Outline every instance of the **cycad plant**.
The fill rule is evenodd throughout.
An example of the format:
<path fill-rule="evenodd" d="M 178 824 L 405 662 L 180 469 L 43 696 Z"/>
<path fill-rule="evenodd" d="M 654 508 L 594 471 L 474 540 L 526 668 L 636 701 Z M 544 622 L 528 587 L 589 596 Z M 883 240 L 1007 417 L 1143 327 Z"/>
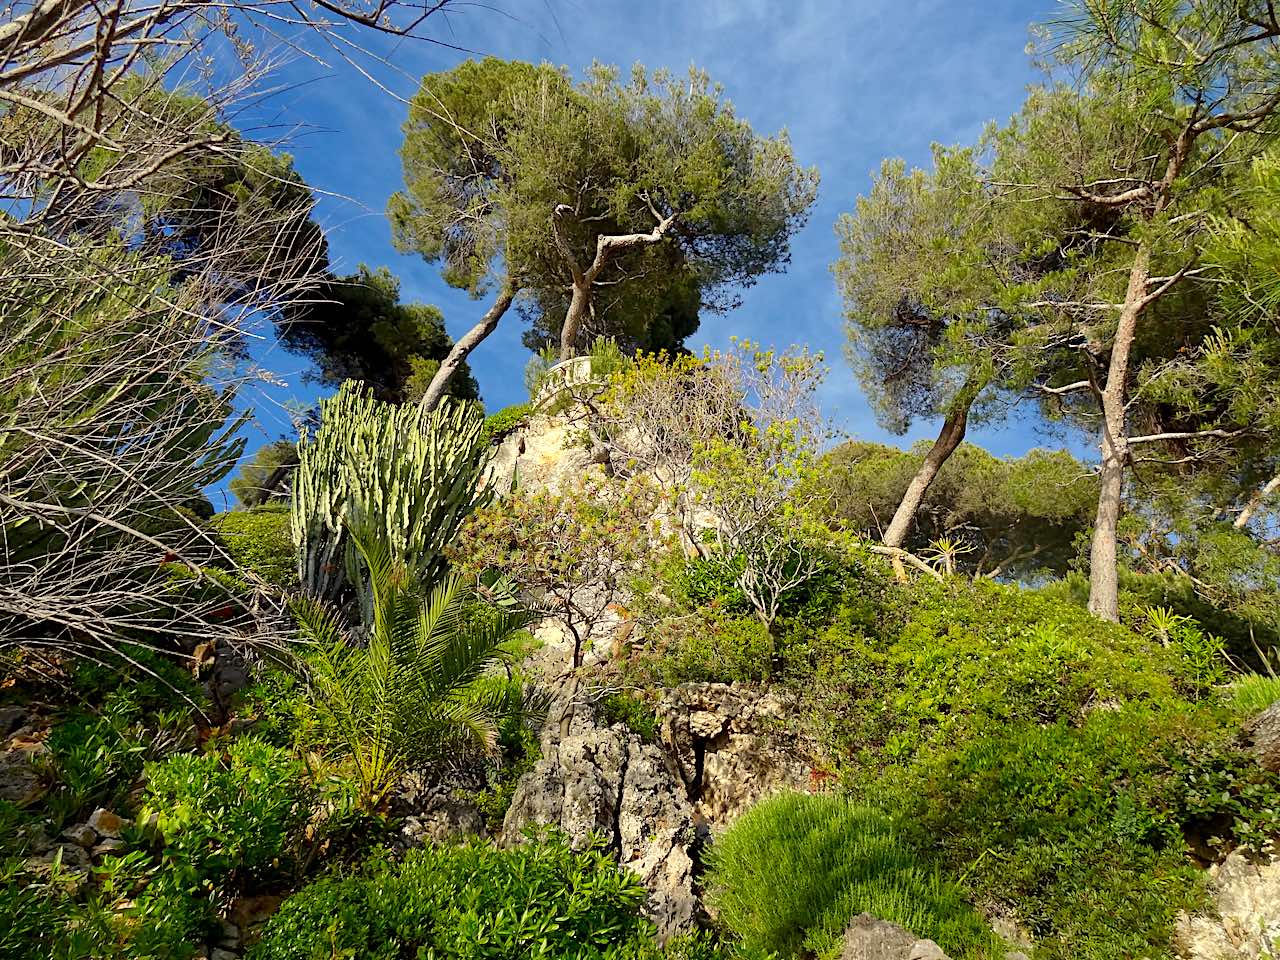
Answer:
<path fill-rule="evenodd" d="M 297 599 L 294 609 L 303 637 L 314 647 L 307 658 L 318 708 L 327 727 L 354 762 L 361 804 L 368 809 L 378 806 L 399 776 L 411 767 L 439 762 L 454 752 L 494 753 L 501 721 L 510 718 L 512 703 L 506 692 L 479 682 L 490 667 L 508 662 L 529 616 L 522 610 L 497 605 L 481 618 L 466 616 L 471 593 L 457 575 L 448 575 L 426 591 L 382 539 L 367 530 L 351 530 L 351 539 L 367 568 L 372 598 L 370 621 L 365 625 L 365 643 L 350 635 L 335 612 L 310 596 Z M 532 698 L 523 696 L 518 707 L 530 719 Z"/>

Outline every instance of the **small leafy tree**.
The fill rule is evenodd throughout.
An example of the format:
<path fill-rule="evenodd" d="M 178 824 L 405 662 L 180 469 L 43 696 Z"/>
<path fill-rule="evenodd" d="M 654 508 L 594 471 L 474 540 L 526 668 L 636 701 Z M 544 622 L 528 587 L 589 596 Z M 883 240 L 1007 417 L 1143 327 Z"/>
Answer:
<path fill-rule="evenodd" d="M 638 480 L 620 483 L 583 478 L 573 488 L 563 491 L 516 492 L 474 512 L 462 529 L 455 556 L 477 571 L 504 572 L 525 594 L 534 608 L 559 620 L 573 639 L 572 668 L 582 665 L 584 649 L 595 629 L 629 594 L 630 581 L 649 570 L 664 538 L 655 516 L 662 499 L 651 485 Z"/>
<path fill-rule="evenodd" d="M 443 761 L 452 750 L 494 751 L 505 699 L 480 683 L 488 668 L 509 661 L 517 634 L 529 622 L 526 613 L 507 607 L 494 609 L 492 615 L 468 620 L 463 613 L 470 597 L 459 576 L 448 576 L 427 591 L 375 533 L 351 531 L 352 541 L 366 568 L 372 596 L 371 619 L 366 623 L 367 644 L 358 643 L 346 633 L 340 618 L 315 599 L 303 596 L 293 606 L 303 636 L 312 646 L 306 659 L 320 712 L 354 764 L 363 804 L 376 807 L 403 772 L 413 765 Z"/>

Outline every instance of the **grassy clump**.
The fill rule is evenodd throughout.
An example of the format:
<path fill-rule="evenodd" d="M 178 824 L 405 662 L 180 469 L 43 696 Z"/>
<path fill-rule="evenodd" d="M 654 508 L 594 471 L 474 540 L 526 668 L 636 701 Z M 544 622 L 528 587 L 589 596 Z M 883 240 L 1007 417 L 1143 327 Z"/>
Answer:
<path fill-rule="evenodd" d="M 1249 674 L 1236 679 L 1230 686 L 1227 696 L 1233 708 L 1245 715 L 1255 715 L 1280 700 L 1280 677 Z"/>
<path fill-rule="evenodd" d="M 764 801 L 740 818 L 710 849 L 707 887 L 717 917 L 749 951 L 776 951 L 783 956 L 811 955 L 832 949 L 852 917 L 863 912 L 900 924 L 920 937 L 932 938 L 952 954 L 997 956 L 998 941 L 967 902 L 960 888 L 942 877 L 919 858 L 885 814 L 873 808 L 852 803 L 840 796 L 786 793 Z"/>

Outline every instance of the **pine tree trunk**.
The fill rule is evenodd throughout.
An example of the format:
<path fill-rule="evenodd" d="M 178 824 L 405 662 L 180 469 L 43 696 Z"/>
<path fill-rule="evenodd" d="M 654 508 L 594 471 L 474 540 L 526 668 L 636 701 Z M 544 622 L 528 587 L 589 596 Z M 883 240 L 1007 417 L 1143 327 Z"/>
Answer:
<path fill-rule="evenodd" d="M 560 357 L 562 361 L 571 359 L 577 355 L 578 337 L 584 323 L 590 315 L 591 305 L 591 284 L 588 282 L 574 284 L 570 304 L 562 327 L 561 336 Z"/>
<path fill-rule="evenodd" d="M 938 435 L 915 476 L 911 481 L 882 540 L 887 547 L 902 548 L 923 498 L 943 465 L 964 439 L 967 428 L 967 420 L 972 400 L 965 398 L 946 418 Z"/>
<path fill-rule="evenodd" d="M 1103 419 L 1100 451 L 1102 456 L 1099 499 L 1091 545 L 1089 610 L 1101 618 L 1115 622 L 1119 621 L 1117 548 L 1117 529 L 1122 507 L 1123 488 L 1129 453 L 1126 404 L 1130 354 L 1140 316 L 1144 309 L 1150 257 L 1148 246 L 1139 244 L 1131 269 L 1125 301 L 1120 316 L 1112 348 L 1106 382 L 1101 397 Z"/>
<path fill-rule="evenodd" d="M 506 282 L 497 298 L 479 322 L 456 342 L 434 375 L 420 402 L 428 410 L 434 410 L 447 391 L 450 380 L 473 350 L 492 333 L 511 304 L 519 288 L 514 283 Z"/>

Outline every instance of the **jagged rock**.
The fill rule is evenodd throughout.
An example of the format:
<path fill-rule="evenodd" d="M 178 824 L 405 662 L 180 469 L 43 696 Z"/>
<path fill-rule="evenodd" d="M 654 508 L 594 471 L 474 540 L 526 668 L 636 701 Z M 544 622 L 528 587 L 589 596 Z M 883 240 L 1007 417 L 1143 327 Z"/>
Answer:
<path fill-rule="evenodd" d="M 917 937 L 897 924 L 879 919 L 866 912 L 854 917 L 845 933 L 839 960 L 950 960 L 934 941 Z"/>
<path fill-rule="evenodd" d="M 1210 867 L 1210 892 L 1212 909 L 1204 913 L 1179 918 L 1174 941 L 1180 954 L 1189 960 L 1256 960 L 1273 955 L 1274 945 L 1280 938 L 1280 856 L 1253 859 L 1237 849 L 1222 862 Z"/>
<path fill-rule="evenodd" d="M 520 779 L 504 822 L 502 838 L 505 843 L 519 842 L 527 825 L 550 825 L 560 829 L 576 844 L 585 843 L 592 834 L 602 835 L 621 863 L 638 875 L 650 891 L 647 909 L 663 938 L 692 927 L 699 907 L 693 888 L 694 853 L 698 839 L 685 790 L 657 746 L 647 744 L 621 726 L 599 727 L 591 704 L 576 695 L 572 682 L 549 714 L 542 736 L 542 756 L 533 770 Z"/>
<path fill-rule="evenodd" d="M 93 846 L 97 841 L 97 833 L 86 823 L 70 826 L 62 832 L 62 837 L 81 847 L 88 848 Z"/>
<path fill-rule="evenodd" d="M 100 837 L 115 839 L 120 838 L 122 831 L 129 821 L 111 811 L 104 808 L 97 808 L 89 818 L 87 823 Z"/>
<path fill-rule="evenodd" d="M 78 845 L 64 844 L 51 849 L 40 856 L 27 859 L 24 864 L 27 871 L 42 879 L 47 880 L 53 876 L 53 865 L 56 861 L 60 862 L 59 882 L 64 883 L 68 893 L 74 894 L 79 891 L 88 878 L 92 866 L 88 851 Z"/>
<path fill-rule="evenodd" d="M 53 849 L 54 845 L 48 835 L 45 821 L 34 821 L 20 826 L 17 831 L 18 848 L 23 851 L 34 854 L 41 854 Z"/>
<path fill-rule="evenodd" d="M 31 762 L 30 755 L 24 750 L 11 750 L 0 756 L 0 799 L 22 805 L 32 802 L 44 791 L 40 775 Z"/>
<path fill-rule="evenodd" d="M 469 780 L 465 783 L 460 775 L 441 781 L 411 773 L 402 779 L 393 798 L 393 812 L 401 819 L 401 835 L 408 844 L 416 846 L 431 843 L 443 843 L 465 835 L 488 835 L 486 822 L 477 805 L 463 796 L 467 792 L 483 789 L 483 780 Z"/>
<path fill-rule="evenodd" d="M 789 720 L 794 714 L 794 706 L 774 690 L 762 692 L 745 686 L 707 683 L 688 683 L 667 691 L 656 709 L 661 720 L 660 740 L 674 760 L 699 820 L 718 827 L 728 824 L 764 796 L 785 789 L 807 789 L 813 772 Z"/>
<path fill-rule="evenodd" d="M 1243 730 L 1244 740 L 1260 765 L 1271 772 L 1280 772 L 1280 702 L 1276 702 L 1245 723 Z"/>

